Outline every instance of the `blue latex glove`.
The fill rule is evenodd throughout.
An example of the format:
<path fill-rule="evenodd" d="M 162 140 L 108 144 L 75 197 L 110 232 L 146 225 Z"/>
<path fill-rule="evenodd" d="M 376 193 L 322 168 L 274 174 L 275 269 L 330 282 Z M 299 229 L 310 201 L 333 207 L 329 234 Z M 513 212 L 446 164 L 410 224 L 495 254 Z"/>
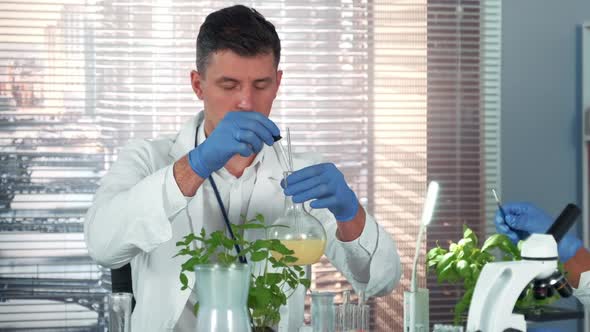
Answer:
<path fill-rule="evenodd" d="M 530 203 L 508 203 L 502 205 L 506 215 L 506 224 L 499 209 L 495 217 L 495 223 L 497 232 L 507 235 L 515 244 L 520 240 L 524 239 L 532 233 L 545 233 L 555 220 L 543 210 Z M 574 235 L 568 232 L 561 240 L 558 244 L 558 254 L 561 261 L 565 263 L 576 254 L 576 253 L 582 246 L 582 241 Z"/>
<path fill-rule="evenodd" d="M 286 178 L 287 186 L 285 189 L 284 179 L 280 184 L 284 188 L 284 194 L 288 196 L 293 196 L 293 202 L 298 203 L 302 203 L 309 200 L 316 199 L 309 204 L 314 209 L 327 208 L 335 217 L 337 221 L 342 222 L 350 221 L 356 216 L 359 206 L 355 193 L 349 188 L 343 175 L 333 163 L 325 163 L 310 166 L 294 172 Z"/>
<path fill-rule="evenodd" d="M 274 141 L 273 136 L 280 136 L 280 129 L 269 119 L 260 113 L 252 111 L 235 111 L 233 112 L 228 112 L 205 141 L 189 152 L 188 157 L 191 168 L 202 178 L 208 178 L 211 173 L 223 167 L 236 154 L 247 157 L 257 153 L 263 148 L 263 144 L 273 145 Z"/>

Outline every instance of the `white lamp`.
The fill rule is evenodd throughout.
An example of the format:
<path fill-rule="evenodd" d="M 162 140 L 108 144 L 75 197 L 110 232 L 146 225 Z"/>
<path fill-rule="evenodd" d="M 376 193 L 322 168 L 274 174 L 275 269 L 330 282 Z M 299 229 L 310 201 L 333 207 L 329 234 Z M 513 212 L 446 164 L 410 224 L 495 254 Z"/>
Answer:
<path fill-rule="evenodd" d="M 430 224 L 438 196 L 439 186 L 437 182 L 431 181 L 428 186 L 426 198 L 423 208 L 419 232 L 417 240 L 412 272 L 410 291 L 404 292 L 404 332 L 425 332 L 429 330 L 429 294 L 428 289 L 418 288 L 417 286 L 416 273 L 422 239 L 428 225 Z"/>

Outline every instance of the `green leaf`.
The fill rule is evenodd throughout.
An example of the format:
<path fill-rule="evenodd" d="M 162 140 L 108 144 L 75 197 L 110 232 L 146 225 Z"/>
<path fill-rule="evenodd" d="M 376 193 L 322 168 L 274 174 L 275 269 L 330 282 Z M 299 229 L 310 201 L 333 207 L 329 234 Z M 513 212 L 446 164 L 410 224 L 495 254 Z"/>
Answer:
<path fill-rule="evenodd" d="M 463 248 L 473 248 L 475 244 L 473 240 L 474 239 L 469 238 L 465 238 L 460 240 L 459 239 L 458 245 Z"/>
<path fill-rule="evenodd" d="M 280 259 L 284 262 L 288 264 L 297 262 L 298 258 L 293 256 L 284 256 Z"/>
<path fill-rule="evenodd" d="M 304 285 L 305 288 L 308 289 L 310 288 L 311 280 L 306 278 L 301 278 L 303 279 L 299 279 L 299 282 L 303 285 Z"/>
<path fill-rule="evenodd" d="M 256 262 L 261 261 L 267 258 L 268 254 L 268 251 L 259 251 L 251 254 L 250 260 Z"/>
<path fill-rule="evenodd" d="M 438 264 L 436 269 L 437 275 L 440 275 L 441 272 L 450 265 L 453 261 L 455 257 L 455 253 L 453 252 L 450 252 L 446 253 Z"/>
<path fill-rule="evenodd" d="M 246 223 L 241 225 L 236 226 L 236 228 L 241 230 L 252 229 L 264 229 L 266 225 L 254 223 Z"/>
<path fill-rule="evenodd" d="M 505 235 L 501 234 L 493 234 L 485 241 L 483 247 L 482 245 L 481 251 L 486 252 L 488 252 L 492 249 L 498 247 L 504 240 L 504 238 L 508 238 Z"/>
<path fill-rule="evenodd" d="M 472 273 L 471 268 L 469 264 L 466 260 L 459 260 L 456 264 L 456 269 L 460 276 L 464 278 L 470 278 Z"/>
<path fill-rule="evenodd" d="M 226 237 L 222 237 L 224 238 L 221 238 L 221 243 L 224 248 L 230 250 L 234 248 L 234 242 L 233 240 Z"/>
<path fill-rule="evenodd" d="M 477 280 L 481 271 L 482 267 L 477 264 L 473 263 L 469 265 L 471 266 L 470 267 L 473 280 Z"/>
<path fill-rule="evenodd" d="M 269 249 L 273 248 L 272 241 L 273 240 L 256 240 L 256 241 L 252 243 L 251 247 L 253 251 L 257 251 L 261 249 Z"/>
<path fill-rule="evenodd" d="M 198 315 L 199 307 L 199 302 L 196 302 L 194 305 L 193 309 L 193 313 L 196 317 Z"/>
<path fill-rule="evenodd" d="M 452 282 L 450 283 L 455 282 L 459 279 L 459 275 L 455 269 L 455 263 L 451 261 L 451 264 L 447 265 L 438 275 L 438 281 L 440 282 L 445 281 Z"/>
<path fill-rule="evenodd" d="M 256 218 L 256 220 L 262 223 L 266 222 L 265 221 L 264 216 L 261 214 L 257 214 L 255 218 Z"/>
<path fill-rule="evenodd" d="M 181 266 L 182 270 L 185 271 L 194 271 L 194 269 L 195 265 L 203 263 L 202 262 L 202 257 L 198 256 L 193 256 L 184 263 Z"/>
<path fill-rule="evenodd" d="M 427 260 L 431 260 L 439 256 L 441 256 L 447 253 L 448 252 L 444 249 L 439 247 L 435 247 L 430 250 L 429 251 L 427 254 Z"/>
<path fill-rule="evenodd" d="M 458 249 L 458 245 L 455 243 L 451 243 L 449 246 L 449 252 L 454 252 Z"/>
<path fill-rule="evenodd" d="M 499 245 L 499 248 L 503 250 L 503 251 L 507 253 L 515 259 L 520 260 L 521 256 L 520 255 L 520 251 L 517 246 L 513 244 L 511 240 L 506 236 L 505 235 Z M 510 259 L 508 260 L 512 260 L 514 259 Z"/>
<path fill-rule="evenodd" d="M 470 239 L 475 247 L 476 246 L 478 245 L 478 240 L 476 234 L 469 228 L 464 224 L 463 227 L 464 232 L 463 233 L 463 238 L 466 239 Z"/>
<path fill-rule="evenodd" d="M 271 250 L 276 252 L 282 255 L 289 255 L 294 253 L 295 252 L 289 249 L 283 244 L 280 241 L 276 240 L 271 240 L 270 245 Z"/>
<path fill-rule="evenodd" d="M 256 297 L 256 301 L 259 303 L 265 303 L 269 302 L 272 294 L 271 293 L 269 289 L 263 288 L 257 288 L 255 291 L 254 296 Z"/>
<path fill-rule="evenodd" d="M 436 266 L 438 262 L 433 260 L 427 262 L 427 269 L 429 270 L 436 267 Z"/>
<path fill-rule="evenodd" d="M 282 281 L 282 274 L 280 273 L 267 273 L 265 276 L 266 280 L 265 278 L 266 283 L 271 284 L 275 284 L 275 285 Z"/>
<path fill-rule="evenodd" d="M 181 290 L 184 290 L 188 288 L 188 280 L 187 276 L 184 273 L 180 273 L 179 278 L 182 285 Z"/>
<path fill-rule="evenodd" d="M 287 283 L 291 289 L 295 289 L 297 285 L 298 282 L 297 281 L 290 278 L 286 280 Z"/>

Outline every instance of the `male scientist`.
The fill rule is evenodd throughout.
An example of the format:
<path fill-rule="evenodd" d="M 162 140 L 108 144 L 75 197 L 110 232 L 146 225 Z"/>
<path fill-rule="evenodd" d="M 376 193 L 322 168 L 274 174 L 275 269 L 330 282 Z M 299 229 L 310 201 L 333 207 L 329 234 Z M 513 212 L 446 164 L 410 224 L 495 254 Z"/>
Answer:
<path fill-rule="evenodd" d="M 389 294 L 401 278 L 400 259 L 393 239 L 362 207 L 340 171 L 331 163 L 316 164 L 308 155 L 295 158 L 296 171 L 287 178 L 289 185 L 285 190 L 281 187 L 282 169 L 271 147 L 280 130 L 268 117 L 279 88 L 283 72 L 278 69 L 281 48 L 280 41 L 273 25 L 254 9 L 238 5 L 210 13 L 200 28 L 196 48 L 196 70 L 189 73 L 193 91 L 204 104 L 204 110 L 184 125 L 175 137 L 130 142 L 119 154 L 117 159 L 103 179 L 85 219 L 85 237 L 90 255 L 101 265 L 112 268 L 131 262 L 133 290 L 137 303 L 132 316 L 132 331 L 195 331 L 196 320 L 191 308 L 199 295 L 180 290 L 179 274 L 184 258 L 174 256 L 178 249 L 174 244 L 190 232 L 223 230 L 227 228 L 220 209 L 225 209 L 232 223 L 239 222 L 241 214 L 251 218 L 260 212 L 269 223 L 282 215 L 284 195 L 292 196 L 295 203 L 311 201 L 314 215 L 323 223 L 327 233 L 326 256 L 357 290 L 364 290 L 368 297 Z M 281 309 L 280 331 L 297 331 L 302 324 L 305 290 L 301 286 Z M 221 201 L 217 202 L 211 181 L 215 182 Z M 191 284 L 195 278 L 188 274 Z"/>
<path fill-rule="evenodd" d="M 518 241 L 526 239 L 531 233 L 545 233 L 555 220 L 549 214 L 533 204 L 521 202 L 503 204 L 503 208 L 506 214 L 505 222 L 500 210 L 496 212 L 495 223 L 497 232 L 506 235 L 516 244 Z M 590 253 L 584 248 L 581 240 L 569 231 L 558 244 L 558 252 L 559 260 L 564 263 L 564 267 L 567 272 L 566 276 L 571 285 L 576 288 L 574 294 L 587 309 L 590 309 Z"/>

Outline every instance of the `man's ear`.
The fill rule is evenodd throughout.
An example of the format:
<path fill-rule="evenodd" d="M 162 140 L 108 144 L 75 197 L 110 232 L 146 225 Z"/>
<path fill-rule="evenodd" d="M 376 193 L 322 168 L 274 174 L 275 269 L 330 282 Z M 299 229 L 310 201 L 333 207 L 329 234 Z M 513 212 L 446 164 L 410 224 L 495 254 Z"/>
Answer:
<path fill-rule="evenodd" d="M 199 100 L 203 100 L 203 93 L 202 84 L 204 79 L 200 73 L 195 70 L 192 70 L 190 74 L 191 84 L 193 90 L 196 95 L 199 99 Z"/>
<path fill-rule="evenodd" d="M 275 97 L 278 92 L 278 90 L 280 86 L 283 74 L 283 72 L 282 70 L 278 70 L 277 73 L 277 77 L 276 75 L 277 84 L 276 86 Z"/>

